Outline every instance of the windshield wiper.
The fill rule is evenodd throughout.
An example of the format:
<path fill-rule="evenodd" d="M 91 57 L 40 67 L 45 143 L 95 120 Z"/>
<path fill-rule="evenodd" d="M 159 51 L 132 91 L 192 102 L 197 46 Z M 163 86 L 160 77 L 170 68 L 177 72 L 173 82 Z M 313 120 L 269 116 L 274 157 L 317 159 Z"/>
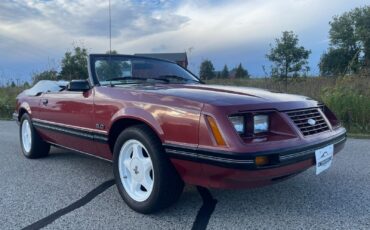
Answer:
<path fill-rule="evenodd" d="M 165 79 L 169 80 L 170 83 L 176 83 L 191 82 L 201 83 L 201 82 L 197 80 L 184 78 L 176 75 L 160 75 L 159 78 L 161 79 Z M 171 82 L 169 79 L 179 80 L 183 82 Z"/>
<path fill-rule="evenodd" d="M 131 77 L 125 76 L 127 77 L 120 77 L 110 78 L 105 81 L 110 81 L 111 84 L 111 81 L 117 81 L 126 80 L 124 81 L 129 80 L 145 80 L 145 79 L 137 77 Z"/>
<path fill-rule="evenodd" d="M 170 83 L 170 80 L 163 78 L 145 78 L 148 80 L 161 81 L 166 83 Z"/>
<path fill-rule="evenodd" d="M 113 85 L 112 81 L 121 81 L 134 80 L 134 81 L 136 80 L 148 82 L 148 80 L 162 81 L 163 82 L 167 83 L 171 82 L 167 79 L 161 78 L 149 78 L 133 77 L 114 77 L 116 78 L 112 78 L 105 80 L 110 82 L 110 86 L 112 86 L 120 84 L 131 84 L 131 82 L 122 82 L 114 84 Z"/>
<path fill-rule="evenodd" d="M 116 78 L 111 78 L 104 80 L 107 81 L 115 81 L 122 80 L 126 80 L 130 77 L 114 77 Z"/>

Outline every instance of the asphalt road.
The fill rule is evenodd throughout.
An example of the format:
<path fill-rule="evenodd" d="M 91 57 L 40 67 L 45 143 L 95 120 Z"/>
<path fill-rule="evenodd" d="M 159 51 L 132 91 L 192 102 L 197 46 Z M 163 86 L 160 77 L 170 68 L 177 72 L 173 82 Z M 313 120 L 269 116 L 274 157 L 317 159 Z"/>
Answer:
<path fill-rule="evenodd" d="M 313 168 L 289 180 L 267 187 L 249 190 L 208 190 L 187 186 L 179 202 L 170 208 L 153 215 L 144 215 L 136 213 L 127 207 L 121 199 L 115 186 L 110 181 L 113 177 L 111 163 L 75 153 L 53 148 L 50 156 L 43 159 L 29 160 L 22 156 L 18 136 L 18 127 L 14 122 L 0 121 L 0 229 L 11 229 L 32 228 L 43 226 L 47 229 L 187 229 L 195 228 L 220 229 L 370 229 L 370 140 L 349 139 L 344 150 L 336 156 L 330 169 L 317 177 Z"/>

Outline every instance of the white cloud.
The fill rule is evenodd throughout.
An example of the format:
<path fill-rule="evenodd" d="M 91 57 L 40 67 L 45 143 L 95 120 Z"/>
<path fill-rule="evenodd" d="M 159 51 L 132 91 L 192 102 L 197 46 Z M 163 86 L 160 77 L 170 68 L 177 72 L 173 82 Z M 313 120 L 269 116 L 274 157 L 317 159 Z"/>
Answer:
<path fill-rule="evenodd" d="M 70 0 L 38 1 L 34 0 L 22 1 L 18 0 L 14 1 L 6 0 L 0 3 L 0 33 L 1 43 L 0 45 L 2 53 L 7 53 L 7 61 L 26 60 L 30 58 L 35 58 L 40 60 L 40 57 L 46 60 L 45 56 L 60 57 L 73 42 L 81 42 L 93 52 L 105 52 L 108 48 L 108 35 L 109 31 L 108 14 L 108 1 L 92 1 L 84 0 L 74 1 Z M 171 1 L 146 1 L 112 0 L 112 35 L 114 40 L 120 43 L 123 41 L 128 41 L 152 34 L 168 31 L 175 30 L 188 20 L 186 17 L 174 14 L 171 7 L 176 5 Z"/>
<path fill-rule="evenodd" d="M 45 20 L 61 28 L 67 32 L 77 36 L 81 35 L 88 36 L 106 36 L 108 32 L 109 19 L 108 12 L 108 1 L 101 1 L 81 0 L 77 1 L 69 0 L 58 0 L 54 1 L 29 1 L 27 5 L 32 9 L 38 11 L 41 15 L 40 20 Z M 170 1 L 165 1 L 162 5 L 157 1 L 112 0 L 111 9 L 112 7 L 112 34 L 114 37 L 121 36 L 128 38 L 136 37 L 154 33 L 164 30 L 173 30 L 189 19 L 172 13 L 169 7 L 171 6 Z"/>
<path fill-rule="evenodd" d="M 267 50 L 269 44 L 285 30 L 292 30 L 298 34 L 304 46 L 313 50 L 313 62 L 317 62 L 318 57 L 326 47 L 327 36 L 329 27 L 328 23 L 333 16 L 358 6 L 362 6 L 363 1 L 331 0 L 327 1 L 317 0 L 271 0 L 259 1 L 255 0 L 205 1 L 190 0 L 186 1 L 164 0 L 153 1 L 149 0 L 112 0 L 112 16 L 113 48 L 122 53 L 151 52 L 169 52 L 184 51 L 193 46 L 191 61 L 196 68 L 202 58 L 212 58 L 218 68 L 225 63 L 235 65 L 239 62 L 250 62 L 259 67 L 251 74 L 261 72 L 260 66 L 265 62 L 264 54 Z M 12 65 L 42 65 L 50 58 L 59 59 L 66 50 L 71 48 L 73 42 L 82 42 L 92 52 L 105 52 L 108 48 L 108 1 L 76 0 L 55 0 L 51 1 L 31 0 L 5 0 L 0 2 L 0 53 L 8 55 L 0 55 L 0 67 L 5 68 Z M 255 68 L 247 63 L 243 64 L 249 68 Z"/>
<path fill-rule="evenodd" d="M 231 1 L 221 7 L 217 5 L 213 6 L 208 4 L 200 4 L 196 1 L 186 3 L 179 8 L 175 13 L 190 18 L 189 22 L 185 24 L 182 28 L 176 31 L 148 37 L 134 43 L 134 46 L 141 45 L 150 44 L 149 40 L 157 42 L 162 39 L 166 42 L 168 48 L 174 48 L 180 45 L 184 47 L 195 46 L 197 51 L 201 52 L 213 49 L 222 49 L 260 41 L 273 41 L 273 38 L 280 35 L 282 30 L 293 30 L 299 34 L 303 34 L 309 29 L 328 25 L 328 20 L 323 21 L 322 18 L 326 18 L 330 19 L 335 12 L 336 7 L 325 7 L 325 5 L 334 5 L 341 1 L 328 1 L 326 2 L 315 0 L 288 1 L 284 0 L 279 1 L 273 0 L 268 1 Z M 132 45 L 128 44 L 129 48 Z"/>

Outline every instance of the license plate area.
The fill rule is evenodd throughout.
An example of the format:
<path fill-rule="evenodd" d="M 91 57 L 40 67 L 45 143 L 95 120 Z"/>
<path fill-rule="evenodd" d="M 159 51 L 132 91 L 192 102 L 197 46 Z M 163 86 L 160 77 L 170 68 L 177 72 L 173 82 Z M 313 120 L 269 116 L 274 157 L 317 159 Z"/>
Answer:
<path fill-rule="evenodd" d="M 326 170 L 330 167 L 332 163 L 334 150 L 334 146 L 332 145 L 328 145 L 328 146 L 318 149 L 315 151 L 316 167 L 316 175 L 317 175 Z"/>

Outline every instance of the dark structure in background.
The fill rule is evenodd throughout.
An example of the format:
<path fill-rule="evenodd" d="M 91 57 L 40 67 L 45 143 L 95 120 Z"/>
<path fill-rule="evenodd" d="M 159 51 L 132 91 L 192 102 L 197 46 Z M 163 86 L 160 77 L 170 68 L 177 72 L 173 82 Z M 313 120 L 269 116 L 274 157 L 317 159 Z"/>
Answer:
<path fill-rule="evenodd" d="M 133 55 L 148 57 L 163 59 L 175 62 L 181 66 L 185 68 L 187 68 L 188 64 L 188 61 L 186 52 L 182 52 L 184 53 L 143 53 L 135 54 Z"/>

